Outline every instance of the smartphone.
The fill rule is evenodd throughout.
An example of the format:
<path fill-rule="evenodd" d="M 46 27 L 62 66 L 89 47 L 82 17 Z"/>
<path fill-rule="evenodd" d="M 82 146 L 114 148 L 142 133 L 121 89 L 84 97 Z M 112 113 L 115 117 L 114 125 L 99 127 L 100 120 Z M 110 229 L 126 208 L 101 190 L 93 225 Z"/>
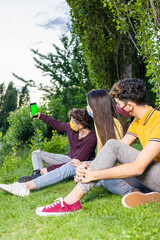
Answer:
<path fill-rule="evenodd" d="M 32 118 L 34 118 L 38 117 L 38 111 L 37 104 L 35 103 L 31 103 L 30 105 L 31 115 L 32 113 Z"/>

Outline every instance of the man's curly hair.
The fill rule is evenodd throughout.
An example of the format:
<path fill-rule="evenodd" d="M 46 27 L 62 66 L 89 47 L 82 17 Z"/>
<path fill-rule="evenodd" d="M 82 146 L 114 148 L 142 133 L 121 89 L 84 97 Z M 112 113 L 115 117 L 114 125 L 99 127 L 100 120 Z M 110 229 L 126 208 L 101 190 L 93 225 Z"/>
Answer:
<path fill-rule="evenodd" d="M 132 101 L 139 105 L 143 105 L 147 103 L 146 95 L 146 87 L 143 80 L 134 78 L 131 78 L 127 79 L 121 80 L 114 84 L 110 92 L 110 95 L 114 98 L 119 98 L 117 99 L 124 101 L 122 102 Z"/>
<path fill-rule="evenodd" d="M 89 129 L 91 128 L 91 124 L 93 120 L 92 121 L 92 117 L 88 116 L 90 115 L 88 114 L 86 109 L 79 109 L 75 108 L 71 110 L 68 113 L 69 118 L 73 117 L 77 123 L 83 126 L 83 128 L 87 128 Z"/>

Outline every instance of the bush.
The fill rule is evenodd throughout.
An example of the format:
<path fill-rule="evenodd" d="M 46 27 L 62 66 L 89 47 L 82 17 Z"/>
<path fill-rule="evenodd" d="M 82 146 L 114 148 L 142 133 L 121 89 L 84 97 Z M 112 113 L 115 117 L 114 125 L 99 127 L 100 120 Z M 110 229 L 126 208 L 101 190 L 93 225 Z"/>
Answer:
<path fill-rule="evenodd" d="M 29 144 L 30 148 L 25 147 L 20 150 L 20 148 L 18 148 L 12 147 L 9 152 L 4 155 L 2 155 L 3 157 L 3 162 L 1 162 L 2 168 L 1 166 L 0 173 L 0 181 L 6 182 L 10 182 L 17 181 L 17 178 L 21 176 L 23 171 L 23 175 L 30 175 L 33 169 L 32 170 L 31 154 L 33 150 L 40 149 L 47 152 L 48 152 L 60 154 L 67 154 L 68 150 L 69 150 L 69 146 L 67 137 L 58 134 L 56 130 L 51 133 L 53 134 L 51 140 L 47 139 L 48 138 L 43 139 L 43 134 L 41 130 L 37 130 L 34 137 L 31 140 L 31 144 Z"/>
<path fill-rule="evenodd" d="M 59 121 L 64 122 L 68 121 L 68 117 L 65 106 L 64 105 L 62 99 L 58 98 L 54 99 L 54 98 L 50 100 L 48 104 L 48 111 L 50 112 L 51 116 L 52 117 L 59 120 Z"/>
<path fill-rule="evenodd" d="M 50 140 L 46 138 L 42 141 L 43 135 L 41 131 L 39 129 L 37 132 L 36 130 L 35 136 L 32 138 L 31 143 L 29 146 L 31 147 L 32 151 L 37 150 L 35 149 L 40 149 L 44 151 L 54 153 L 67 154 L 67 153 L 69 150 L 69 146 L 67 137 L 63 136 L 64 135 L 59 135 L 56 130 L 53 130 L 52 132 L 52 136 L 51 140 Z"/>
<path fill-rule="evenodd" d="M 21 161 L 20 157 L 16 155 L 16 149 L 14 148 L 12 148 L 12 155 L 7 155 L 4 160 L 3 164 L 1 168 L 0 174 L 2 179 L 5 181 L 10 181 L 15 180 L 15 178 L 14 171 L 18 168 L 20 167 L 20 163 Z"/>
<path fill-rule="evenodd" d="M 18 148 L 12 147 L 10 150 L 9 154 L 5 156 L 3 162 L 2 166 L 0 170 L 0 181 L 3 182 L 10 183 L 17 180 L 22 174 L 23 172 L 23 175 L 30 175 L 33 170 L 31 160 L 31 150 L 26 147 L 25 147 L 21 150 Z"/>
<path fill-rule="evenodd" d="M 6 151 L 9 146 L 20 146 L 23 144 L 28 144 L 30 141 L 32 136 L 34 136 L 35 131 L 38 129 L 42 130 L 43 136 L 47 135 L 47 126 L 44 122 L 34 119 L 33 120 L 30 116 L 30 113 L 29 106 L 22 106 L 24 107 L 20 108 L 14 112 L 11 112 L 9 116 L 8 121 L 10 125 L 9 129 L 8 129 L 6 134 L 3 138 L 3 139 Z"/>

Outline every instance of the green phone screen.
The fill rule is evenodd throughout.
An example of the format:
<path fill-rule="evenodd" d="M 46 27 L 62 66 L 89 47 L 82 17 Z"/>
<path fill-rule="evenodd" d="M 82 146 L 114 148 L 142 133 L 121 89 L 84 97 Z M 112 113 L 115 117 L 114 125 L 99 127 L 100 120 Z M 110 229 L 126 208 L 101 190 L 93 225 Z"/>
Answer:
<path fill-rule="evenodd" d="M 32 117 L 38 116 L 38 112 L 37 105 L 36 103 L 32 103 L 31 105 L 30 103 L 30 106 Z"/>

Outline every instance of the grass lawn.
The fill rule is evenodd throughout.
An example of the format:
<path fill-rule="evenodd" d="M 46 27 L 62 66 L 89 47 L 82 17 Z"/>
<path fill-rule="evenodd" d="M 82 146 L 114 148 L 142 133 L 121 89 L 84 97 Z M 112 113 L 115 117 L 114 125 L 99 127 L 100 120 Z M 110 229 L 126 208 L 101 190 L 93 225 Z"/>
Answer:
<path fill-rule="evenodd" d="M 131 209 L 125 208 L 122 206 L 121 201 L 122 197 L 110 193 L 105 189 L 101 187 L 92 189 L 81 201 L 83 210 L 80 212 L 68 215 L 57 217 L 40 217 L 35 214 L 35 208 L 49 204 L 50 204 L 57 198 L 62 196 L 63 197 L 72 190 L 75 185 L 74 181 L 68 180 L 46 188 L 37 191 L 33 191 L 28 197 L 18 197 L 4 192 L 0 190 L 0 240 L 24 240 L 28 239 L 35 240 L 49 240 L 55 239 L 59 240 L 63 239 L 70 240 L 75 240 L 92 239 L 96 240 L 103 239 L 120 240 L 131 239 L 135 240 L 137 239 L 142 240 L 144 239 L 153 240 L 151 239 L 160 240 L 160 204 L 153 203 Z"/>

